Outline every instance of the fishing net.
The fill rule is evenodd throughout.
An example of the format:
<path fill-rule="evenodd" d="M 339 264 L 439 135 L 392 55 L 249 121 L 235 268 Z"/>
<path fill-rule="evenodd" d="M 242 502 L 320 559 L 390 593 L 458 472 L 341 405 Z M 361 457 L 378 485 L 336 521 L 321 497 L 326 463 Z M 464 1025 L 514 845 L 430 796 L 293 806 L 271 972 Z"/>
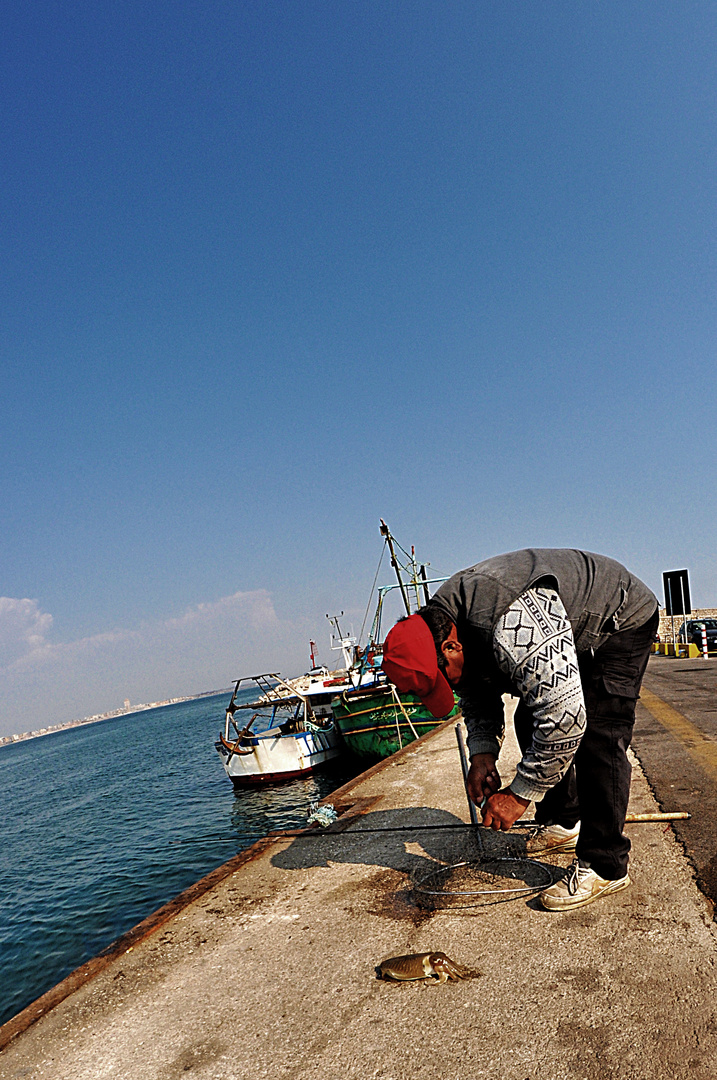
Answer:
<path fill-rule="evenodd" d="M 550 886 L 561 874 L 560 869 L 523 857 L 502 856 L 484 858 L 474 861 L 465 861 L 442 867 L 415 882 L 412 891 L 419 906 L 432 909 L 478 907 L 519 899 L 526 899 Z"/>

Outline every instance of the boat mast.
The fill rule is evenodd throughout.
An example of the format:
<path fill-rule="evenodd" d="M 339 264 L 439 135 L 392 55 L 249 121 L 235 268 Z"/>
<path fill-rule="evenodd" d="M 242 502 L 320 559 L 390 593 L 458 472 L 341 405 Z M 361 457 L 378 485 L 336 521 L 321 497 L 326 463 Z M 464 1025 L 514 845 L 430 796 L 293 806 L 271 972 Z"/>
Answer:
<path fill-rule="evenodd" d="M 380 533 L 385 537 L 391 557 L 391 563 L 396 573 L 397 578 L 407 615 L 410 616 L 411 612 L 408 595 L 400 572 L 400 565 L 396 557 L 393 542 L 393 538 L 390 533 L 389 529 L 384 520 L 380 518 Z"/>
<path fill-rule="evenodd" d="M 349 670 L 354 662 L 356 647 L 358 643 L 356 639 L 353 635 L 344 635 L 340 627 L 339 620 L 345 614 L 342 610 L 338 615 L 332 616 L 327 613 L 326 617 L 335 632 L 330 635 L 330 647 L 332 651 L 341 651 L 345 670 Z"/>

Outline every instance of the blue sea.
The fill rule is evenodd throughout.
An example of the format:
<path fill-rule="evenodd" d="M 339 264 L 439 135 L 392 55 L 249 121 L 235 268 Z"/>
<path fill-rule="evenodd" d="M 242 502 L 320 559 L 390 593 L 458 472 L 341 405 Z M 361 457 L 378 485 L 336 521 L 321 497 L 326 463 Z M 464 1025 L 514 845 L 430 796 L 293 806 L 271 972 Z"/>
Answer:
<path fill-rule="evenodd" d="M 0 748 L 0 820 L 3 826 L 0 853 L 0 1024 L 8 1019 L 178 893 L 271 830 L 304 826 L 310 801 L 326 796 L 356 773 L 356 764 L 341 764 L 311 777 L 235 794 L 214 747 L 229 697 L 228 693 L 122 716 Z"/>

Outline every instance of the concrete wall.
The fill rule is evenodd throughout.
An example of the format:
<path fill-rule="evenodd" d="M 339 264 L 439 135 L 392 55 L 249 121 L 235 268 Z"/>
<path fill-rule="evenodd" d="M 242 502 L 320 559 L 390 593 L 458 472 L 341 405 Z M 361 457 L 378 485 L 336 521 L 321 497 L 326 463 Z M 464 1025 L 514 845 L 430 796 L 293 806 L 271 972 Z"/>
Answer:
<path fill-rule="evenodd" d="M 661 642 L 674 642 L 672 628 L 672 618 L 666 615 L 664 607 L 660 611 L 660 623 L 658 631 Z M 694 609 L 687 619 L 713 618 L 717 618 L 717 608 L 706 608 L 702 609 Z M 675 634 L 678 634 L 681 626 L 686 617 L 683 616 L 675 616 L 674 620 Z"/>

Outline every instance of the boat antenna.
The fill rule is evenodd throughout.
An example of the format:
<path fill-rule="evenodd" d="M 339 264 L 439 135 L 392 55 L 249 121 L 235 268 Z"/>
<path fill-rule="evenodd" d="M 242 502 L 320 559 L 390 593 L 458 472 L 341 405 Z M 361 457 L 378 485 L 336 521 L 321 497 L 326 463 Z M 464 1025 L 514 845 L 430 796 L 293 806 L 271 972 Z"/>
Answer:
<path fill-rule="evenodd" d="M 426 568 L 425 564 L 422 564 L 420 570 L 420 576 L 423 588 L 424 594 L 424 603 L 428 604 L 430 597 L 427 581 Z"/>
<path fill-rule="evenodd" d="M 415 592 L 416 604 L 416 609 L 420 608 L 421 604 L 421 601 L 419 589 L 419 570 L 415 555 L 415 546 L 411 545 L 411 562 L 412 578 L 411 583 Z"/>
<path fill-rule="evenodd" d="M 385 537 L 391 556 L 391 564 L 395 571 L 406 611 L 407 615 L 411 616 L 411 610 L 408 596 L 400 571 L 400 565 L 396 557 L 394 547 L 394 541 L 387 525 L 383 519 L 380 519 L 380 533 Z"/>

